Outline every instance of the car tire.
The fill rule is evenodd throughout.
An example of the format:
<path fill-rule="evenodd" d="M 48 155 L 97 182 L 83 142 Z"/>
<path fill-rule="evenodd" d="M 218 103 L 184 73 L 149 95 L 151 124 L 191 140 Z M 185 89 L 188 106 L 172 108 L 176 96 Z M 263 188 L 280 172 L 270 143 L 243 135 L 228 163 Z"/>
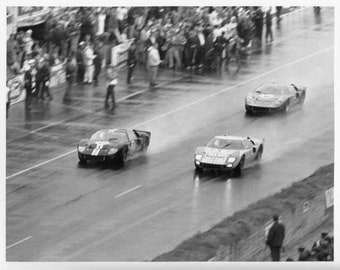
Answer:
<path fill-rule="evenodd" d="M 142 149 L 142 153 L 148 152 L 147 151 L 149 144 L 149 138 L 146 138 L 145 143 L 143 145 Z"/>
<path fill-rule="evenodd" d="M 263 149 L 262 145 L 261 145 L 256 156 L 256 160 L 259 161 L 262 159 Z"/>
<path fill-rule="evenodd" d="M 244 156 L 243 156 L 240 161 L 238 165 L 237 166 L 234 171 L 236 175 L 236 176 L 240 176 L 244 167 Z"/>
<path fill-rule="evenodd" d="M 127 160 L 128 150 L 127 148 L 123 148 L 120 155 L 120 164 L 123 168 L 125 165 Z"/>
<path fill-rule="evenodd" d="M 299 103 L 300 102 L 302 105 L 304 103 L 305 97 L 305 92 L 304 91 L 300 97 Z"/>
<path fill-rule="evenodd" d="M 290 108 L 290 103 L 291 102 L 287 101 L 284 106 L 283 111 L 286 113 L 288 113 Z"/>
<path fill-rule="evenodd" d="M 82 164 L 86 164 L 87 162 L 88 161 L 84 158 L 79 154 L 78 153 L 79 162 Z"/>
<path fill-rule="evenodd" d="M 196 172 L 200 173 L 203 172 L 203 168 L 200 167 L 195 164 L 195 168 Z"/>

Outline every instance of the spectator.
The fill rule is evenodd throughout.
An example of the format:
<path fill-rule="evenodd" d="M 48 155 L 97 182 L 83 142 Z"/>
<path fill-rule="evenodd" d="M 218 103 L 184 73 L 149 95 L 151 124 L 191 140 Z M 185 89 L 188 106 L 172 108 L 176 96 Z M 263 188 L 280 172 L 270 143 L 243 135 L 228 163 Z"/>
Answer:
<path fill-rule="evenodd" d="M 95 57 L 93 61 L 94 67 L 94 74 L 93 79 L 95 87 L 96 86 L 98 86 L 98 80 L 100 73 L 102 65 L 103 57 L 104 57 L 103 46 L 103 42 L 98 40 L 94 43 L 96 43 L 95 50 L 94 48 L 94 53 Z"/>
<path fill-rule="evenodd" d="M 92 83 L 94 70 L 93 61 L 96 56 L 97 55 L 94 55 L 92 47 L 88 44 L 90 43 L 85 43 L 84 54 L 84 64 L 85 68 L 84 81 L 85 84 L 90 84 Z"/>
<path fill-rule="evenodd" d="M 24 49 L 25 55 L 28 55 L 32 53 L 32 48 L 34 43 L 32 37 L 32 30 L 30 29 L 26 31 L 25 35 L 24 35 L 22 40 L 23 42 Z"/>
<path fill-rule="evenodd" d="M 282 10 L 282 6 L 276 6 L 276 11 L 277 23 L 278 23 L 282 20 L 281 15 Z"/>
<path fill-rule="evenodd" d="M 255 9 L 253 19 L 254 24 L 255 28 L 255 32 L 254 35 L 260 43 L 262 42 L 262 38 L 263 24 L 263 12 L 260 7 L 255 7 Z"/>
<path fill-rule="evenodd" d="M 27 70 L 25 71 L 24 78 L 24 87 L 26 91 L 25 108 L 26 112 L 29 112 L 31 109 L 31 105 L 33 98 L 33 93 L 35 92 L 36 86 L 35 79 L 36 71 L 34 65 L 35 65 L 35 61 L 33 60 L 29 60 L 28 63 Z"/>
<path fill-rule="evenodd" d="M 18 62 L 18 55 L 20 48 L 20 47 L 17 40 L 16 41 L 15 36 L 14 34 L 10 34 L 10 38 L 7 41 L 7 64 L 8 66 L 12 66 L 13 64 Z"/>
<path fill-rule="evenodd" d="M 112 8 L 108 22 L 107 30 L 109 34 L 109 40 L 115 44 L 119 44 L 121 41 L 119 29 L 119 22 L 117 18 L 117 13 L 116 8 Z"/>
<path fill-rule="evenodd" d="M 272 261 L 280 261 L 280 253 L 285 235 L 285 228 L 283 224 L 279 222 L 279 216 L 274 214 L 273 219 L 274 223 L 273 224 L 269 230 L 267 238 L 266 243 L 270 248 Z"/>
<path fill-rule="evenodd" d="M 84 43 L 83 41 L 79 43 L 79 45 L 76 56 L 77 66 L 77 81 L 78 85 L 82 84 L 84 80 L 85 67 L 84 60 L 84 55 L 85 41 Z"/>
<path fill-rule="evenodd" d="M 328 235 L 328 234 L 327 232 L 323 232 L 322 231 L 320 240 L 317 240 L 317 241 L 313 243 L 312 250 L 314 250 L 320 247 L 320 245 L 321 241 L 326 239 Z"/>
<path fill-rule="evenodd" d="M 128 85 L 131 81 L 134 69 L 137 61 L 136 58 L 136 44 L 133 40 L 128 50 L 128 58 L 127 62 L 128 68 L 127 81 Z"/>
<path fill-rule="evenodd" d="M 198 45 L 196 49 L 196 57 L 195 62 L 197 66 L 199 69 L 203 67 L 203 64 L 205 60 L 206 46 L 205 48 L 206 39 L 203 33 L 203 29 L 202 25 L 198 25 L 196 28 L 197 37 L 198 43 Z"/>
<path fill-rule="evenodd" d="M 158 67 L 160 63 L 160 58 L 159 53 L 156 47 L 154 47 L 158 45 L 151 45 L 148 49 L 148 60 L 147 64 L 149 73 L 149 83 L 151 87 L 156 85 L 156 81 L 158 72 Z"/>
<path fill-rule="evenodd" d="M 298 261 L 310 261 L 311 259 L 311 255 L 309 251 L 307 250 L 305 250 L 305 248 L 301 246 L 298 249 L 299 254 Z"/>
<path fill-rule="evenodd" d="M 107 77 L 108 83 L 106 96 L 105 101 L 105 107 L 108 108 L 109 106 L 109 105 L 108 101 L 111 96 L 112 102 L 112 109 L 116 108 L 115 107 L 115 95 L 114 90 L 115 86 L 118 82 L 117 70 L 116 67 L 109 66 L 107 69 Z"/>
<path fill-rule="evenodd" d="M 50 71 L 44 58 L 41 58 L 39 61 L 36 77 L 37 93 L 39 101 L 40 100 L 44 100 L 44 96 L 46 92 L 48 98 L 51 99 L 52 99 L 52 97 L 49 91 L 49 87 Z"/>
<path fill-rule="evenodd" d="M 269 37 L 270 37 L 270 41 L 271 43 L 274 39 L 273 38 L 272 27 L 272 23 L 271 6 L 266 12 L 265 18 L 266 26 L 266 34 L 265 39 L 267 43 Z"/>
<path fill-rule="evenodd" d="M 65 72 L 66 83 L 67 83 L 65 94 L 63 99 L 65 100 L 63 101 L 69 101 L 71 97 L 71 95 L 73 84 L 75 79 L 76 65 L 77 64 L 75 58 L 74 59 L 74 54 L 72 51 L 71 53 L 67 59 L 66 63 Z"/>

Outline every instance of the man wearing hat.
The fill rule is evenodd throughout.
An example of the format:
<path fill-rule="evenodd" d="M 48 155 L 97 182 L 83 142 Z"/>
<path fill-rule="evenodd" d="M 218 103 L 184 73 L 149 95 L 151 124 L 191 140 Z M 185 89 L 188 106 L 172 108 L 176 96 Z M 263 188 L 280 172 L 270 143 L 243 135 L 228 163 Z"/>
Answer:
<path fill-rule="evenodd" d="M 26 89 L 25 108 L 25 109 L 27 112 L 31 110 L 31 105 L 33 97 L 33 92 L 35 91 L 36 87 L 35 79 L 36 71 L 34 67 L 35 63 L 35 60 L 29 60 L 27 70 L 25 71 L 24 78 L 24 88 Z"/>
<path fill-rule="evenodd" d="M 273 224 L 269 230 L 268 235 L 266 241 L 266 245 L 270 246 L 272 262 L 273 261 L 280 261 L 280 253 L 283 242 L 285 235 L 285 228 L 283 224 L 279 222 L 279 216 L 274 214 L 273 219 L 274 223 Z"/>

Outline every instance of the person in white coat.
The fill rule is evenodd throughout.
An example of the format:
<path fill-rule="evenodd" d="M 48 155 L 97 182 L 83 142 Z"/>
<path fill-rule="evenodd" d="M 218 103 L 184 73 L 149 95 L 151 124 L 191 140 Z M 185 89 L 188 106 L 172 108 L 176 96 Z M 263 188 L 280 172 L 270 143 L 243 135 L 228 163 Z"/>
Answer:
<path fill-rule="evenodd" d="M 148 49 L 148 60 L 147 64 L 149 73 L 149 80 L 150 86 L 155 86 L 158 72 L 158 67 L 161 62 L 159 52 L 157 48 L 154 46 L 158 46 L 154 44 L 152 44 Z"/>
<path fill-rule="evenodd" d="M 93 60 L 96 56 L 93 51 L 93 50 L 89 44 L 87 44 L 84 50 L 84 63 L 85 67 L 84 82 L 85 83 L 91 84 L 92 83 L 94 70 Z"/>

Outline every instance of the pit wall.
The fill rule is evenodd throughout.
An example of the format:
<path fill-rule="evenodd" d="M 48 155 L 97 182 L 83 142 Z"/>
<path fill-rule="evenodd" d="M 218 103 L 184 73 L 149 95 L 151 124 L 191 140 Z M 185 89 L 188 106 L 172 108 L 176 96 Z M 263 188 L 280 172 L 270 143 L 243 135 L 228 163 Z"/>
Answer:
<path fill-rule="evenodd" d="M 333 215 L 334 210 L 334 206 L 327 205 L 329 200 L 329 193 L 332 194 L 334 188 L 326 184 L 323 188 L 315 187 L 315 194 L 298 194 L 300 195 L 295 204 L 285 203 L 286 207 L 285 211 L 280 213 L 280 218 L 285 226 L 286 230 L 284 245 L 288 244 L 293 240 L 299 239 L 322 224 L 325 220 Z M 270 219 L 267 223 L 263 223 L 263 230 L 252 232 L 250 236 L 233 243 L 220 247 L 211 261 L 263 261 L 268 259 L 269 249 L 265 244 L 266 232 L 271 227 L 271 223 Z M 275 201 L 275 196 L 273 198 Z"/>
<path fill-rule="evenodd" d="M 288 247 L 292 240 L 301 239 L 311 231 L 317 228 L 326 220 L 332 216 L 334 211 L 333 207 L 334 164 L 330 164 L 321 168 L 306 179 L 293 183 L 290 187 L 283 189 L 277 193 L 248 206 L 246 209 L 239 211 L 221 221 L 206 232 L 199 233 L 178 245 L 175 249 L 160 255 L 153 259 L 153 261 L 261 261 L 268 260 L 270 252 L 268 247 L 265 244 L 266 235 L 271 225 L 273 214 L 280 214 L 280 220 L 284 223 L 286 230 L 286 236 L 283 245 Z"/>

